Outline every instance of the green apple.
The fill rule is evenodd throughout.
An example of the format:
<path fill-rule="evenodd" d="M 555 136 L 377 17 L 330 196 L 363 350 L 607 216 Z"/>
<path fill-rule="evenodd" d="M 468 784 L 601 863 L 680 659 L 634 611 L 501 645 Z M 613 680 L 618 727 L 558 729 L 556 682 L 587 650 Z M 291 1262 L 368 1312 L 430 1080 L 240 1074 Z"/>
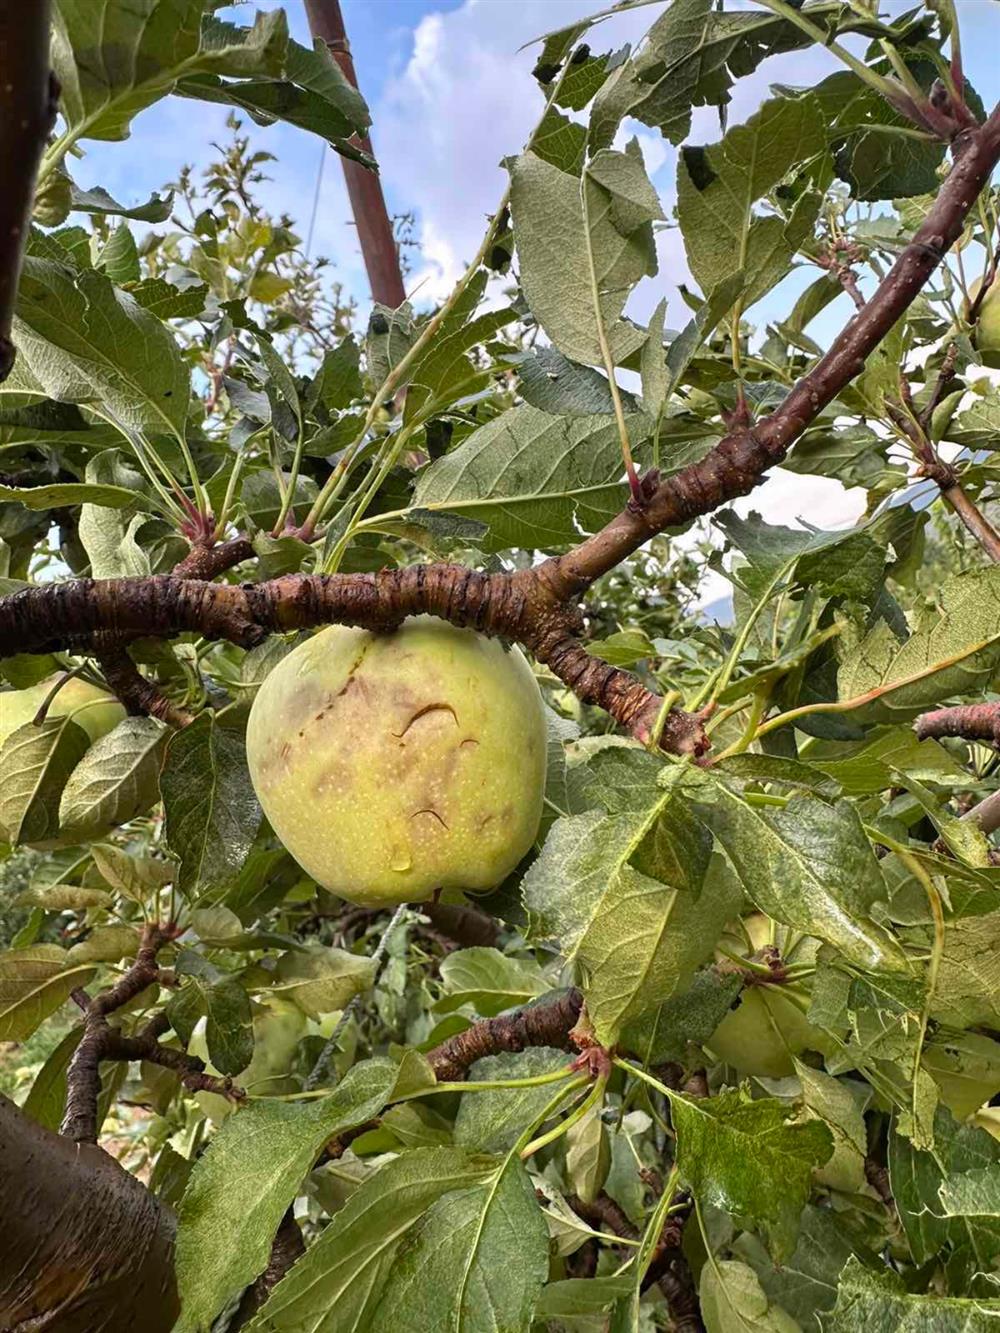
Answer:
<path fill-rule="evenodd" d="M 986 365 L 993 368 L 1000 368 L 1000 281 L 993 281 L 980 307 L 974 335 L 975 344 Z M 970 289 L 970 297 L 974 302 L 981 288 L 981 280 L 976 280 Z"/>
<path fill-rule="evenodd" d="M 92 743 L 105 735 L 125 716 L 125 710 L 114 697 L 97 687 L 77 678 L 71 678 L 59 689 L 48 710 L 48 716 L 68 716 L 85 730 Z M 56 677 L 52 676 L 27 689 L 0 692 L 0 746 L 14 730 L 33 719 L 55 683 Z"/>
<path fill-rule="evenodd" d="M 519 649 L 423 615 L 384 635 L 338 625 L 320 632 L 289 653 L 267 677 L 254 699 L 247 730 L 247 753 L 253 785 L 277 837 L 316 882 L 349 901 L 368 906 L 427 900 L 437 889 L 488 890 L 499 884 L 532 846 L 540 822 L 545 775 L 547 734 L 542 699 L 532 672 Z"/>
<path fill-rule="evenodd" d="M 794 1058 L 809 1049 L 827 1053 L 836 1047 L 829 1037 L 810 1023 L 800 1007 L 784 993 L 780 985 L 759 985 L 744 988 L 738 1006 L 725 1016 L 706 1045 L 714 1056 L 744 1074 L 774 1078 L 788 1077 L 794 1073 Z M 753 913 L 744 919 L 742 924 L 753 950 L 759 950 L 769 943 L 773 929 L 779 952 L 787 928 L 772 923 L 763 913 Z M 746 949 L 746 941 L 728 933 L 722 938 L 731 953 Z"/>

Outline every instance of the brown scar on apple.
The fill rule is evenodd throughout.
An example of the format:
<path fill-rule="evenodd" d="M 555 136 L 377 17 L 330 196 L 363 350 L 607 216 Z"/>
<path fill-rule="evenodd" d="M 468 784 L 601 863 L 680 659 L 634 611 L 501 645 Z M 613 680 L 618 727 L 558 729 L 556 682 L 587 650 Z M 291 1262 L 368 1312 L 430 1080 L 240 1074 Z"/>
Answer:
<path fill-rule="evenodd" d="M 439 712 L 449 712 L 455 724 L 458 725 L 458 719 L 454 709 L 448 703 L 431 703 L 417 710 L 409 719 L 401 732 L 391 734 L 398 739 L 402 739 L 416 722 L 432 713 Z"/>
<path fill-rule="evenodd" d="M 440 814 L 434 808 L 422 808 L 412 813 L 410 817 L 411 821 L 421 815 L 430 815 L 439 822 L 446 831 L 449 831 L 449 826 Z"/>

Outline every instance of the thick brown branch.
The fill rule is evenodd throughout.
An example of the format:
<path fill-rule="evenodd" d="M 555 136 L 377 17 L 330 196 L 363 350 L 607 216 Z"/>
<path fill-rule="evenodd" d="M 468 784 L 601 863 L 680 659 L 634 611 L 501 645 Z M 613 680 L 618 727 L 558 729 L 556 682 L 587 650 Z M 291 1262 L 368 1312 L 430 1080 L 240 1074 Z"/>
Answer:
<path fill-rule="evenodd" d="M 488 574 L 457 565 L 431 564 L 359 575 L 291 575 L 258 584 L 215 584 L 170 576 L 147 579 L 81 580 L 30 588 L 0 600 L 0 654 L 49 650 L 90 641 L 96 630 L 122 638 L 139 635 L 165 637 L 185 631 L 253 647 L 273 632 L 307 628 L 334 622 L 382 631 L 394 630 L 408 616 L 425 613 L 522 643 L 582 697 L 603 707 L 635 736 L 647 740 L 657 720 L 661 701 L 630 673 L 614 668 L 587 653 L 572 635 L 579 618 L 555 601 L 547 584 L 533 569 L 512 574 Z M 700 754 L 706 746 L 700 720 L 674 713 L 663 724 L 664 749 Z"/>
<path fill-rule="evenodd" d="M 16 355 L 10 336 L 19 275 L 31 217 L 36 176 L 41 156 L 55 119 L 59 90 L 49 66 L 50 0 L 35 0 L 27 5 L 11 0 L 0 2 L 0 160 L 3 170 L 3 188 L 0 192 L 0 382 L 8 377 Z"/>
<path fill-rule="evenodd" d="M 125 644 L 115 636 L 100 634 L 94 636 L 93 654 L 109 687 L 123 704 L 130 715 L 155 717 L 172 726 L 182 727 L 192 720 L 191 714 L 173 704 L 153 683 L 142 676 L 131 657 Z"/>
<path fill-rule="evenodd" d="M 84 1032 L 68 1067 L 66 1105 L 59 1133 L 79 1143 L 96 1143 L 98 1135 L 97 1106 L 100 1089 L 99 1066 L 109 1042 L 108 1014 L 123 1007 L 158 979 L 157 952 L 174 934 L 158 925 L 148 925 L 144 929 L 136 959 L 114 986 L 89 1000 L 84 1011 Z"/>
<path fill-rule="evenodd" d="M 266 1269 L 245 1291 L 237 1311 L 229 1327 L 229 1333 L 235 1333 L 246 1325 L 267 1300 L 271 1292 L 301 1255 L 305 1253 L 305 1245 L 300 1228 L 291 1208 L 285 1213 L 272 1243 L 271 1255 Z"/>
<path fill-rule="evenodd" d="M 210 581 L 222 573 L 254 557 L 254 551 L 250 538 L 240 537 L 217 545 L 194 544 L 186 557 L 175 566 L 172 572 L 177 577 Z"/>
<path fill-rule="evenodd" d="M 681 524 L 751 490 L 838 392 L 862 370 L 866 359 L 911 302 L 961 232 L 962 223 L 1000 156 L 1000 107 L 983 126 L 963 132 L 955 141 L 956 162 L 925 220 L 875 294 L 773 414 L 751 428 L 739 427 L 704 459 L 660 484 L 640 511 L 628 509 L 570 553 L 513 574 L 489 574 L 441 563 L 360 575 L 288 576 L 257 585 L 221 585 L 180 577 L 69 582 L 27 589 L 0 600 L 0 656 L 26 651 L 39 652 L 89 643 L 94 633 L 163 637 L 187 631 L 252 647 L 273 633 L 335 622 L 388 632 L 412 614 L 427 613 L 522 643 L 584 699 L 601 705 L 635 737 L 647 742 L 659 724 L 664 750 L 699 755 L 708 747 L 700 718 L 675 711 L 660 719 L 661 701 L 633 676 L 588 655 L 577 637 L 580 624 L 570 605 L 597 577 L 610 570 L 654 533 Z"/>
<path fill-rule="evenodd" d="M 173 1270 L 174 1215 L 105 1152 L 89 1144 L 76 1144 L 43 1128 L 5 1098 L 0 1096 L 0 1208 L 6 1221 L 0 1252 L 0 1329 L 66 1333 L 140 1329 L 145 1333 L 169 1333 L 180 1313 Z"/>
<path fill-rule="evenodd" d="M 925 219 L 869 301 L 855 315 L 810 372 L 797 383 L 776 411 L 750 431 L 730 434 L 706 458 L 663 481 L 641 514 L 626 511 L 574 550 L 541 566 L 560 597 L 575 596 L 659 531 L 682 524 L 754 489 L 767 469 L 781 462 L 790 447 L 833 399 L 863 368 L 866 360 L 906 310 L 962 232 L 963 223 L 1000 158 L 1000 106 L 981 127 L 965 131 L 955 139 L 955 164 Z"/>
<path fill-rule="evenodd" d="M 579 1017 L 582 1006 L 582 995 L 577 989 L 571 989 L 552 999 L 494 1018 L 479 1021 L 427 1053 L 427 1058 L 439 1081 L 456 1081 L 464 1079 L 467 1070 L 478 1059 L 503 1052 L 518 1052 L 530 1046 L 549 1046 L 568 1049 L 569 1035 Z"/>

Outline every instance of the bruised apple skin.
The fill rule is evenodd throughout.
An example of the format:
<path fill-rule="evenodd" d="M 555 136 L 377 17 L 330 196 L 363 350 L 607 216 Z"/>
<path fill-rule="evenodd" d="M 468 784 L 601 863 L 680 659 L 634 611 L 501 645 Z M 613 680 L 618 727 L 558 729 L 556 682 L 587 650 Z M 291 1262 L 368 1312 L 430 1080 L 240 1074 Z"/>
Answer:
<path fill-rule="evenodd" d="M 387 635 L 334 625 L 290 652 L 266 678 L 255 699 L 247 728 L 247 754 L 254 788 L 277 837 L 316 882 L 353 903 L 368 906 L 427 900 L 437 889 L 488 890 L 500 883 L 531 847 L 540 822 L 546 763 L 546 725 L 540 692 L 523 654 L 474 632 L 422 615 Z"/>
<path fill-rule="evenodd" d="M 118 701 L 101 689 L 77 678 L 73 678 L 60 688 L 48 709 L 47 716 L 70 716 L 88 735 L 92 743 L 107 734 L 125 715 L 125 710 Z M 0 746 L 18 728 L 32 721 L 55 683 L 54 675 L 27 689 L 0 692 Z"/>

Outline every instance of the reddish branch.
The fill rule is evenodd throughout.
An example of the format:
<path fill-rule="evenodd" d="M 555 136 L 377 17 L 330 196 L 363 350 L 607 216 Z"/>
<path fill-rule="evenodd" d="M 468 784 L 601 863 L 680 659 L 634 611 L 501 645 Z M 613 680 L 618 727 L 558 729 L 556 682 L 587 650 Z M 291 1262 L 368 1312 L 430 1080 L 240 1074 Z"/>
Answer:
<path fill-rule="evenodd" d="M 919 474 L 933 480 L 938 486 L 943 499 L 994 562 L 1000 562 L 1000 536 L 962 487 L 955 468 L 940 458 L 929 433 L 929 425 L 935 408 L 951 379 L 958 345 L 952 343 L 945 356 L 941 371 L 926 407 L 917 414 L 909 385 L 904 378 L 900 380 L 900 402 L 886 401 L 887 412 L 897 427 L 911 443 L 919 463 Z"/>
<path fill-rule="evenodd" d="M 177 577 L 210 581 L 226 571 L 254 557 L 253 543 L 247 537 L 239 537 L 217 545 L 193 544 L 189 553 L 173 569 L 173 575 Z"/>
<path fill-rule="evenodd" d="M 1000 745 L 1000 703 L 986 702 L 981 704 L 946 707 L 923 714 L 914 722 L 914 729 L 919 739 L 951 737 L 983 741 Z"/>
<path fill-rule="evenodd" d="M 689 1214 L 689 1210 L 667 1217 L 642 1284 L 643 1291 L 657 1283 L 665 1296 L 674 1333 L 705 1333 L 698 1296 L 692 1273 L 682 1250 L 683 1230 Z M 593 1201 L 585 1202 L 573 1194 L 566 1201 L 582 1219 L 595 1229 L 633 1240 L 639 1235 L 618 1204 L 602 1191 Z"/>
<path fill-rule="evenodd" d="M 172 927 L 146 925 L 135 960 L 114 986 L 91 998 L 81 989 L 72 994 L 84 1013 L 84 1031 L 68 1068 L 66 1104 L 60 1134 L 78 1143 L 96 1143 L 98 1137 L 97 1108 L 101 1085 L 99 1067 L 103 1060 L 148 1061 L 176 1071 L 189 1091 L 213 1091 L 238 1100 L 243 1094 L 229 1079 L 221 1079 L 205 1074 L 202 1060 L 161 1044 L 158 1039 L 169 1029 L 169 1021 L 163 1013 L 156 1015 L 139 1033 L 129 1036 L 109 1024 L 108 1015 L 122 1008 L 148 987 L 160 981 L 163 974 L 157 962 L 159 950 L 176 936 Z"/>
<path fill-rule="evenodd" d="M 125 706 L 128 713 L 134 716 L 151 716 L 177 727 L 183 726 L 192 720 L 192 715 L 171 702 L 154 683 L 140 673 L 123 640 L 108 634 L 96 634 L 93 638 L 92 652 L 110 689 Z"/>
<path fill-rule="evenodd" d="M 27 5 L 5 0 L 0 6 L 0 162 L 3 172 L 3 188 L 0 192 L 0 382 L 7 378 L 14 364 L 15 350 L 10 338 L 14 304 L 33 203 L 35 182 L 40 159 L 57 113 L 59 88 L 49 66 L 50 0 L 37 0 Z"/>

